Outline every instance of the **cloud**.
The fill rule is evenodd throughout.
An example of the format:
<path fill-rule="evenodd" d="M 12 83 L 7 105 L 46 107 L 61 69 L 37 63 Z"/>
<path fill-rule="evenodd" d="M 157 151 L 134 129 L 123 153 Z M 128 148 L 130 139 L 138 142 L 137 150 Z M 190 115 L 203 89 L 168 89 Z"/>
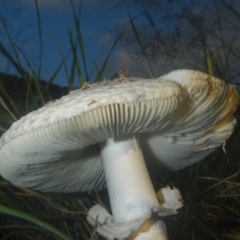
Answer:
<path fill-rule="evenodd" d="M 108 64 L 106 74 L 106 78 L 107 78 L 118 72 L 120 70 L 126 71 L 128 75 L 133 77 L 150 78 L 156 78 L 165 74 L 175 69 L 187 69 L 204 70 L 204 65 L 200 62 L 196 62 L 196 65 L 188 66 L 190 65 L 177 58 L 170 61 L 165 58 L 161 57 L 156 60 L 148 60 L 152 70 L 149 69 L 148 64 L 146 59 L 142 57 L 142 58 L 138 57 L 133 53 L 123 48 L 122 48 L 115 51 L 110 60 Z"/>
<path fill-rule="evenodd" d="M 107 70 L 107 74 L 108 72 L 110 76 L 112 75 L 120 70 L 122 70 L 126 71 L 129 76 L 138 77 L 150 77 L 150 73 L 146 63 L 147 62 L 142 59 L 137 59 L 134 55 L 127 51 L 123 49 L 118 49 L 120 50 L 115 51 L 113 55 L 111 56 L 111 60 L 108 65 Z"/>

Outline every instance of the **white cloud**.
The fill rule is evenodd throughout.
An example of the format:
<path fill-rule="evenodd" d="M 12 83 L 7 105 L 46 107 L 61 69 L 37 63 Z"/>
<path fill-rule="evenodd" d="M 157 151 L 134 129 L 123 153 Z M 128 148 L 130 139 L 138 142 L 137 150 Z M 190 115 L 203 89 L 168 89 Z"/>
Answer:
<path fill-rule="evenodd" d="M 116 51 L 112 57 L 111 60 L 108 65 L 108 69 L 107 72 L 110 72 L 111 70 L 111 74 L 118 72 L 119 70 L 123 70 L 126 71 L 129 76 L 138 77 L 150 77 L 150 73 L 146 63 L 147 62 L 142 59 L 136 59 L 136 57 L 132 54 L 127 51 L 123 50 L 125 49 L 121 49 L 117 51 Z"/>
<path fill-rule="evenodd" d="M 112 54 L 111 59 L 108 64 L 106 73 L 106 77 L 109 77 L 120 70 L 126 71 L 128 75 L 134 77 L 151 78 L 151 73 L 147 63 L 146 59 L 142 58 L 137 58 L 136 55 L 130 52 L 122 48 L 116 51 Z M 167 73 L 175 69 L 185 68 L 190 69 L 203 70 L 204 66 L 200 63 L 196 63 L 196 65 L 191 66 L 185 62 L 181 61 L 181 59 L 174 59 L 172 63 L 165 58 L 158 58 L 158 60 L 149 62 L 153 73 L 153 77 L 158 77 Z"/>

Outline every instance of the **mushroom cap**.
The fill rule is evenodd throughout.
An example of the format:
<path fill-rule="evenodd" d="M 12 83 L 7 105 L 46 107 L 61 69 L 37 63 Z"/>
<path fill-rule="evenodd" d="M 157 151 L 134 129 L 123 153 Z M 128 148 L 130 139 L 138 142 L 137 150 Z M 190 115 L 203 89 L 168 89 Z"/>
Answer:
<path fill-rule="evenodd" d="M 0 141 L 0 173 L 3 177 L 17 185 L 45 191 L 61 191 L 65 192 L 82 191 L 88 191 L 105 187 L 105 181 L 98 144 L 109 138 L 114 138 L 128 134 L 139 134 L 145 157 L 156 159 L 167 168 L 174 170 L 182 168 L 200 160 L 224 143 L 234 130 L 236 120 L 232 115 L 237 106 L 238 96 L 234 86 L 227 84 L 223 81 L 201 72 L 190 70 L 177 70 L 156 79 L 127 78 L 123 81 L 119 79 L 94 84 L 82 89 L 76 90 L 56 101 L 26 115 L 12 125 L 8 131 L 4 133 Z"/>
<path fill-rule="evenodd" d="M 148 139 L 146 144 L 142 146 L 145 154 L 145 159 L 150 159 L 159 161 L 166 167 L 171 170 L 178 170 L 193 164 L 204 158 L 220 146 L 224 146 L 227 140 L 233 132 L 236 125 L 236 120 L 233 115 L 236 110 L 239 100 L 239 95 L 234 86 L 227 83 L 219 79 L 202 72 L 193 70 L 175 70 L 159 78 L 159 79 L 174 82 L 180 85 L 182 92 L 182 101 L 179 105 L 174 117 L 175 121 L 172 122 L 169 131 L 162 134 L 147 133 L 142 137 Z"/>

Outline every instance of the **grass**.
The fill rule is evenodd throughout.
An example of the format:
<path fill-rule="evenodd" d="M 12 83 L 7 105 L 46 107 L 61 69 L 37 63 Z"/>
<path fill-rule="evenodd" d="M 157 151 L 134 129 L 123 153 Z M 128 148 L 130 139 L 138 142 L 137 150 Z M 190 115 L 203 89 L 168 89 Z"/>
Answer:
<path fill-rule="evenodd" d="M 184 233 L 181 238 L 177 234 L 171 239 L 235 239 L 240 237 L 240 227 L 239 223 L 240 209 L 240 171 L 238 157 L 240 152 L 233 149 L 239 144 L 240 136 L 239 132 L 229 140 L 227 147 L 227 155 L 224 154 L 222 149 L 220 149 L 203 161 L 187 169 L 180 171 L 175 177 L 175 185 L 180 187 L 183 197 L 185 207 L 181 213 L 176 216 L 177 222 L 169 232 L 176 232 L 176 228 L 180 232 Z"/>
<path fill-rule="evenodd" d="M 1 204 L 0 205 L 0 211 L 2 214 L 6 214 L 7 216 L 11 216 L 16 217 L 38 226 L 44 230 L 48 231 L 61 239 L 66 240 L 70 240 L 70 236 L 69 238 L 68 236 L 57 229 L 51 226 L 51 225 L 32 216 L 23 212 L 16 210 L 12 208 L 7 207 Z"/>
<path fill-rule="evenodd" d="M 199 240 L 214 239 L 218 240 L 233 239 L 240 239 L 240 164 L 239 160 L 240 152 L 240 125 L 226 144 L 226 155 L 222 149 L 219 149 L 213 154 L 201 162 L 180 171 L 166 174 L 153 183 L 157 191 L 161 186 L 173 185 L 180 189 L 184 200 L 184 206 L 177 215 L 167 218 L 166 222 L 170 240 L 183 240 L 188 239 Z M 98 192 L 69 194 L 51 193 L 43 193 L 17 187 L 0 178 L 0 233 L 1 239 L 90 239 L 104 239 L 95 235 L 94 230 L 86 221 L 86 212 L 95 202 L 102 201 L 108 205 L 108 199 L 106 191 Z M 68 81 L 68 91 L 72 89 L 76 76 L 81 86 L 86 81 L 90 80 L 93 73 L 89 73 L 86 63 L 87 54 L 85 51 L 81 28 L 80 15 L 76 12 L 72 0 L 71 2 L 75 26 L 67 31 L 70 42 L 70 49 L 68 54 L 64 57 L 59 50 L 62 61 L 49 78 L 46 83 L 40 82 L 41 70 L 41 64 L 34 70 L 26 56 L 13 42 L 9 33 L 8 34 L 12 49 L 12 54 L 0 41 L 0 50 L 16 69 L 24 81 L 26 90 L 21 98 L 22 102 L 6 90 L 6 86 L 0 84 L 0 132 L 3 133 L 17 119 L 28 112 L 41 106 L 53 98 L 50 89 L 59 71 L 64 68 Z M 223 69 L 218 75 L 228 73 L 228 62 L 224 63 L 209 53 L 208 45 L 203 45 L 207 50 L 203 60 L 211 74 L 215 74 L 218 69 Z M 114 43 L 101 66 L 96 66 L 97 75 L 94 81 L 101 80 L 111 55 L 121 37 L 121 34 Z M 130 23 L 140 48 L 144 51 L 143 45 L 133 18 L 129 15 Z M 35 0 L 38 20 L 39 43 L 41 47 L 41 17 L 38 6 Z M 154 75 L 151 69 L 151 64 L 145 51 L 146 65 L 149 69 L 150 75 Z M 66 67 L 66 58 L 72 58 L 72 64 L 70 70 Z M 233 50 L 230 46 L 225 56 L 228 61 L 228 56 Z M 240 122 L 240 112 L 238 111 L 235 116 Z M 149 14 L 148 19 L 152 21 Z"/>

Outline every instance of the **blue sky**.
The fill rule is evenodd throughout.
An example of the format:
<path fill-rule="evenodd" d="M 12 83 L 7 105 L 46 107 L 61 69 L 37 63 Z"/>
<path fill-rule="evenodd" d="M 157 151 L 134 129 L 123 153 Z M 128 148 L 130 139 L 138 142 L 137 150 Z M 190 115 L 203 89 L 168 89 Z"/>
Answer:
<path fill-rule="evenodd" d="M 99 67 L 107 55 L 116 37 L 112 32 L 115 26 L 121 26 L 129 35 L 129 20 L 127 11 L 125 7 L 113 8 L 119 0 L 82 0 L 81 28 L 84 40 L 87 60 L 88 72 L 90 73 L 94 68 L 94 59 Z M 73 16 L 69 0 L 38 0 L 42 25 L 42 35 L 43 39 L 42 50 L 42 64 L 41 79 L 48 80 L 62 60 L 56 46 L 52 39 L 57 42 L 58 47 L 64 55 L 69 51 L 70 46 L 67 28 L 70 27 L 74 28 Z M 39 65 L 39 40 L 36 9 L 34 0 L 1 0 L 0 15 L 4 20 L 15 44 L 21 48 L 31 63 L 32 68 L 37 70 Z M 177 49 L 181 49 L 181 56 L 174 55 L 175 52 L 171 50 L 173 54 L 172 64 L 167 63 L 164 57 L 160 54 L 158 59 L 154 63 L 153 68 L 156 77 L 177 68 L 192 68 L 198 70 L 205 70 L 204 55 L 202 52 L 184 45 L 184 41 L 191 35 L 191 26 L 187 25 L 185 20 L 181 19 L 181 38 L 175 41 Z M 106 78 L 110 77 L 119 70 L 126 70 L 131 76 L 142 77 L 150 77 L 149 70 L 145 61 L 137 58 L 129 53 L 132 49 L 119 44 L 112 54 L 104 76 Z M 239 21 L 232 16 L 228 21 L 223 20 L 225 24 L 231 23 L 225 26 L 223 31 L 224 37 L 229 46 L 235 45 L 235 49 L 239 50 L 239 30 L 236 34 L 236 25 Z M 207 40 L 208 45 L 212 46 L 217 60 L 222 56 L 224 61 L 225 57 L 221 51 L 223 43 L 220 41 L 222 36 L 218 37 L 221 33 L 212 31 L 212 25 L 207 22 L 211 20 L 207 18 L 205 27 L 208 31 Z M 16 72 L 0 53 L 0 71 L 2 72 L 15 74 Z M 239 61 L 234 54 L 230 54 L 229 60 L 232 74 L 239 73 Z M 0 41 L 11 51 L 10 43 L 0 20 Z M 67 76 L 63 69 L 55 79 L 55 83 L 62 85 L 67 85 Z M 141 15 L 135 6 L 130 8 L 131 16 L 138 20 L 142 20 Z M 192 12 L 198 17 L 198 12 L 203 11 L 197 0 L 195 5 L 191 5 Z M 175 6 L 166 12 L 173 16 L 169 23 L 173 23 L 172 19 L 178 14 Z M 162 26 L 165 31 L 171 29 L 169 24 L 163 23 L 159 21 L 159 30 Z M 216 16 L 209 10 L 205 15 L 209 17 Z M 214 1 L 203 0 L 209 7 Z M 77 10 L 80 0 L 73 0 Z M 156 8 L 155 17 L 162 16 Z M 73 58 L 69 58 L 68 63 L 68 69 L 70 72 L 70 63 Z M 240 1 L 234 1 L 237 9 Z M 240 82 L 238 74 L 234 80 Z M 151 45 L 155 40 L 150 38 Z M 148 32 L 141 32 L 148 35 Z M 221 11 L 225 11 L 222 6 Z M 225 12 L 221 16 L 224 18 Z M 187 0 L 183 2 L 192 2 Z"/>
<path fill-rule="evenodd" d="M 94 68 L 93 60 L 100 64 L 107 55 L 114 41 L 109 34 L 108 30 L 115 21 L 120 21 L 127 18 L 127 11 L 122 8 L 117 8 L 113 11 L 111 11 L 117 1 L 97 0 L 99 1 L 89 0 L 83 0 L 82 3 L 81 25 L 83 34 L 89 72 Z M 54 38 L 64 55 L 67 53 L 70 48 L 69 39 L 67 30 L 68 26 L 74 28 L 73 16 L 71 6 L 67 0 L 40 0 L 39 5 L 42 27 L 43 45 L 42 52 L 42 70 L 41 79 L 48 79 L 61 61 L 61 59 L 55 43 L 51 40 Z M 23 0 L 15 3 L 16 11 L 6 6 L 6 10 L 4 13 L 4 18 L 8 25 L 8 29 L 14 40 L 18 45 L 23 47 L 24 52 L 31 61 L 34 68 L 38 68 L 39 52 L 39 37 L 37 23 L 37 17 L 34 0 Z M 112 76 L 120 68 L 124 68 L 124 61 L 117 60 L 114 66 L 113 61 L 118 55 L 117 51 L 112 56 L 109 67 L 106 73 L 106 78 Z M 11 73 L 15 73 L 13 68 L 6 62 L 4 57 L 0 57 L 0 71 Z M 65 72 L 61 71 L 55 82 L 62 85 L 67 85 Z M 9 46 L 9 41 L 5 33 L 4 29 L 0 28 L 1 39 L 5 46 Z M 80 1 L 76 0 L 77 4 Z M 76 10 L 78 8 L 76 3 Z"/>

